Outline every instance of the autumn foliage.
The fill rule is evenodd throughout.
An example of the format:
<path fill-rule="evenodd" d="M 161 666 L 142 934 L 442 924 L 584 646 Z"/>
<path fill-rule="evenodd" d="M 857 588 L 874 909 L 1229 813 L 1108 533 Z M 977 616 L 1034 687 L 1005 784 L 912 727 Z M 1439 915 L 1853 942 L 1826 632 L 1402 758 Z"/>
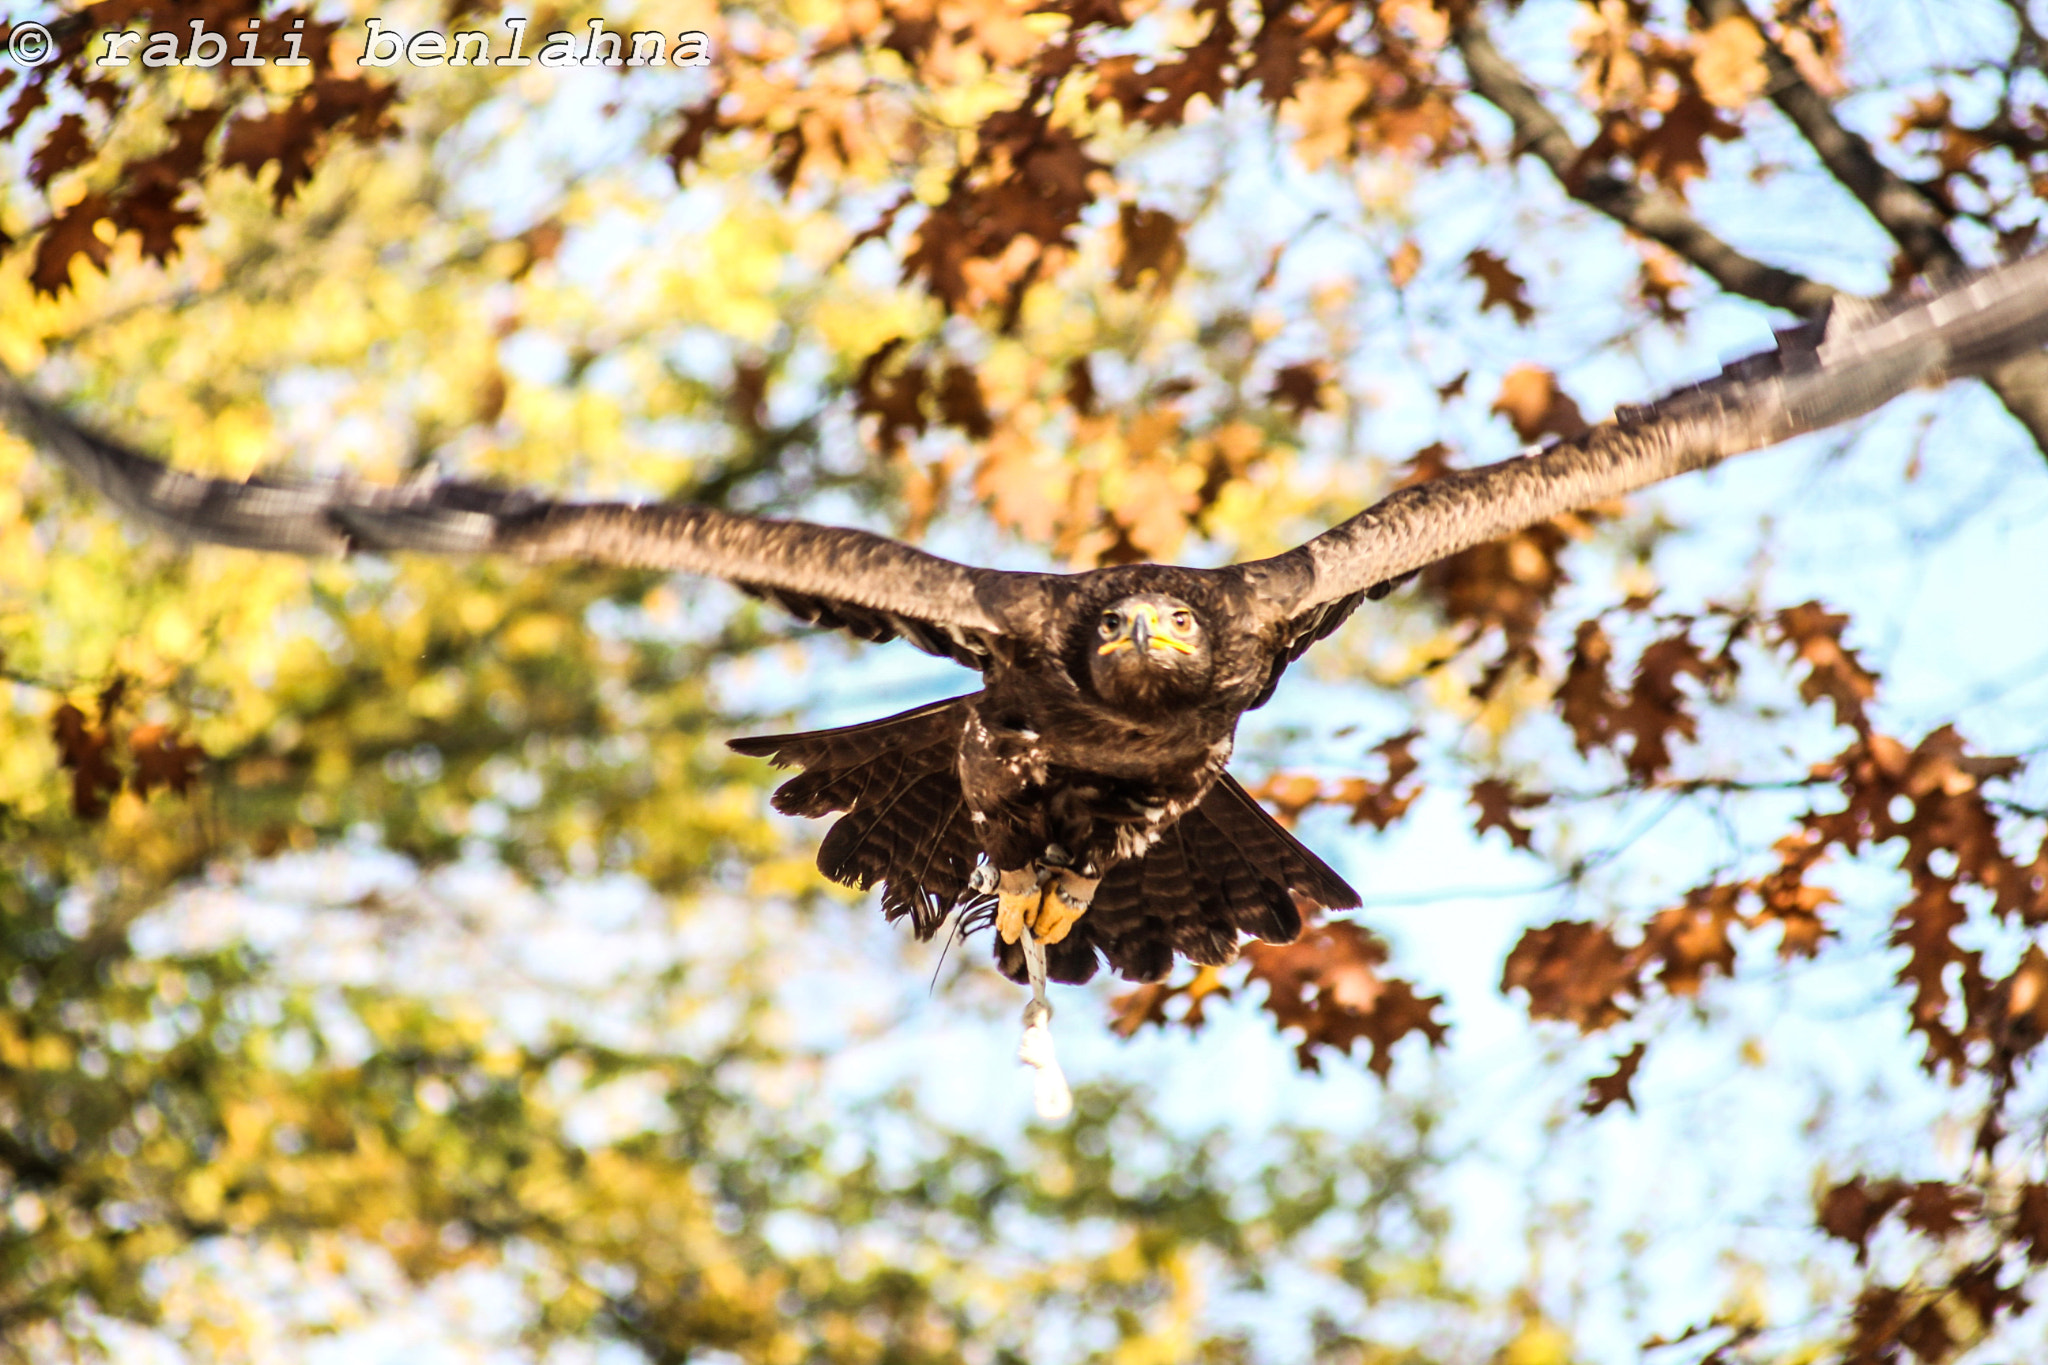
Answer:
<path fill-rule="evenodd" d="M 1832 214 L 1866 228 L 1864 288 L 2039 245 L 2048 161 L 2038 33 L 2019 5 L 1971 10 L 2011 42 L 1968 68 L 1858 47 L 1857 16 L 1825 3 L 1497 4 L 1466 0 L 870 0 L 835 6 L 646 6 L 645 26 L 706 30 L 716 61 L 700 72 L 575 71 L 547 86 L 499 70 L 357 66 L 365 9 L 103 0 L 49 15 L 50 61 L 0 65 L 0 361 L 181 463 L 240 474 L 287 461 L 395 480 L 428 470 L 872 523 L 971 556 L 1042 566 L 1265 555 L 1390 489 L 1580 431 L 1599 416 L 1594 360 L 1630 357 L 1629 384 L 1738 300 L 1811 317 L 1835 290 L 1776 229 Z M 344 1258 L 374 1243 L 418 1286 L 479 1266 L 522 1267 L 533 1343 L 621 1340 L 651 1358 L 1014 1359 L 1072 1337 L 1123 1359 L 1268 1359 L 1270 1343 L 1203 1317 L 1204 1274 L 1253 1293 L 1280 1263 L 1357 1293 L 1359 1323 L 1316 1309 L 1315 1360 L 1576 1359 L 1535 1279 L 1503 1298 L 1448 1283 L 1423 1157 L 1379 1136 L 1285 1132 L 1251 1203 L 1204 1145 L 1151 1122 L 1142 1093 L 1086 1091 L 1075 1127 L 1008 1150 L 913 1116 L 903 1164 L 863 1155 L 760 1098 L 813 1083 L 821 1061 L 776 1043 L 775 972 L 750 959 L 713 984 L 679 966 L 644 982 L 665 1022 L 622 1043 L 571 1012 L 516 1040 L 424 991 L 273 981 L 254 949 L 145 954 L 130 932 L 181 895 L 336 850 L 400 859 L 420 884 L 483 860 L 526 889 L 627 878 L 701 926 L 735 903 L 802 906 L 791 941 L 833 941 L 872 907 L 822 905 L 804 839 L 766 823 L 759 774 L 719 749 L 781 667 L 832 701 L 841 660 L 787 624 L 658 576 L 440 565 L 300 565 L 174 550 L 119 525 L 11 442 L 0 453 L 0 668 L 14 701 L 0 756 L 0 1071 L 0 1340 L 33 1328 L 40 1360 L 100 1339 L 100 1315 L 209 1340 L 197 1299 L 136 1288 L 154 1259 L 221 1242 Z M 1642 1345 L 1681 1359 L 1948 1363 L 2033 1331 L 2048 1253 L 2048 1180 L 2031 1077 L 2048 1034 L 2048 852 L 2033 752 L 1982 753 L 1965 726 L 1892 701 L 1862 620 L 1731 560 L 1707 583 L 1662 567 L 1672 501 L 1591 507 L 1429 566 L 1300 664 L 1287 686 L 1337 687 L 1365 721 L 1247 745 L 1239 774 L 1274 815 L 1365 864 L 1447 808 L 1474 848 L 1542 874 L 1551 902 L 1484 971 L 1571 1070 L 1564 1143 L 1631 1122 L 1676 1034 L 1739 986 L 1834 966 L 1861 971 L 1968 1138 L 1944 1169 L 1828 1168 L 1799 1220 L 1855 1272 L 1791 1322 L 1707 1302 Z M 1320 1085 L 1360 1068 L 1397 1090 L 1455 1037 L 1461 1000 L 1404 959 L 1429 928 L 1358 878 L 1365 911 L 1105 999 L 1129 1049 L 1211 1043 L 1219 1020 L 1252 1017 Z M 1642 849 L 1588 844 L 1580 818 L 1613 810 L 1710 812 L 1738 851 L 1651 894 L 1597 882 Z M 297 31 L 310 65 L 159 69 L 96 64 L 110 30 L 238 32 L 255 19 L 267 60 Z M 1997 429 L 2048 450 L 2048 362 L 2035 356 L 1991 376 Z M 574 1103 L 618 1082 L 661 1096 L 662 1124 L 615 1142 L 571 1135 Z M 862 1240 L 897 1223 L 960 1255 L 944 1266 Z M 985 1003 L 978 941 L 940 1000 L 964 1018 Z M 458 2 L 405 22 L 498 32 L 503 10 Z M 1388 1300 L 1440 1333 L 1387 1345 L 1370 1310 Z M 703 1000 L 725 993 L 742 1022 L 704 1044 Z M 382 933 L 402 914 L 382 891 L 349 903 Z M 1381 1219 L 1421 1230 L 1413 1264 L 1398 1261 Z M 1372 1188 L 1290 1185 L 1322 1162 Z M 1120 1144 L 1167 1154 L 1150 1174 L 1117 1164 Z M 1572 65 L 1546 86 L 1533 36 Z M 1018 1257 L 1019 1222 L 1058 1253 Z M 1333 1273 L 1328 1239 L 1370 1247 Z M 847 1120 L 881 1145 L 894 1116 Z"/>

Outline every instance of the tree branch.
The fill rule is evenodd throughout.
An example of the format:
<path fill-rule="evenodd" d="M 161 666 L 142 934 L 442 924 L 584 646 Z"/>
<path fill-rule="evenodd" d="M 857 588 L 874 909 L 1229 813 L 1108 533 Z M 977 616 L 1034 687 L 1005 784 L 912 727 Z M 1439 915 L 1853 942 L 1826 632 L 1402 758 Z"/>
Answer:
<path fill-rule="evenodd" d="M 1763 60 L 1767 76 L 1765 92 L 1814 149 L 1829 172 L 1858 199 L 1914 261 L 1923 266 L 1961 266 L 1962 259 L 1946 235 L 1946 216 L 1925 192 L 1885 167 L 1865 138 L 1840 124 L 1826 98 L 1806 80 L 1778 43 L 1765 34 Z M 1708 26 L 1732 17 L 1746 18 L 1762 33 L 1744 0 L 1692 0 L 1692 11 Z"/>
<path fill-rule="evenodd" d="M 1961 269 L 1966 264 L 1947 234 L 1947 216 L 1921 189 L 1886 167 L 1865 138 L 1840 123 L 1827 99 L 1808 82 L 1779 44 L 1766 34 L 1763 59 L 1767 75 L 1766 94 L 1807 141 L 1827 169 L 1919 266 Z M 1987 384 L 2048 455 L 2048 354 L 2036 353 L 2005 362 L 1984 376 Z M 1692 9 L 1707 26 L 1732 16 L 1756 22 L 1745 0 L 1692 0 Z"/>
<path fill-rule="evenodd" d="M 1531 151 L 1549 168 L 1570 195 L 1635 232 L 1668 247 L 1708 274 L 1725 290 L 1808 318 L 1821 316 L 1838 290 L 1746 256 L 1699 223 L 1676 196 L 1662 189 L 1646 191 L 1608 173 L 1577 174 L 1581 148 L 1543 103 L 1540 93 L 1497 48 L 1475 13 L 1453 29 L 1453 40 L 1463 58 L 1472 90 L 1507 114 L 1515 128 L 1515 152 Z"/>
<path fill-rule="evenodd" d="M 1668 190 L 1645 190 L 1606 173 L 1577 174 L 1580 149 L 1542 100 L 1540 92 L 1501 54 L 1475 13 L 1454 28 L 1453 39 L 1464 60 L 1472 90 L 1507 114 L 1515 130 L 1515 152 L 1534 152 L 1572 197 L 1679 254 L 1732 293 L 1807 317 L 1819 316 L 1837 292 L 1829 286 L 1747 257 L 1707 229 Z M 1866 141 L 1840 124 L 1824 98 L 1808 84 L 1779 47 L 1767 41 L 1765 53 L 1771 98 L 1801 132 L 1830 171 L 1915 260 L 1931 265 L 1959 268 L 1963 260 L 1947 237 L 1941 212 L 1920 191 L 1882 165 Z M 2035 353 L 2005 363 L 1986 374 L 1985 381 L 2048 456 L 2048 355 Z M 1748 14 L 1743 0 L 1693 0 L 1696 11 L 1709 22 L 1733 14 Z"/>

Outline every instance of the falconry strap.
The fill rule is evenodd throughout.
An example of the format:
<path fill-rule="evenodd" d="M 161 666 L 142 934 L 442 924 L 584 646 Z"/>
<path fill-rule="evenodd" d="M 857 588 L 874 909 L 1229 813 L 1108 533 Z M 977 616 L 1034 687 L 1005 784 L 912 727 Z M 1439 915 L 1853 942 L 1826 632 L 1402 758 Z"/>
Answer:
<path fill-rule="evenodd" d="M 1043 1121 L 1056 1122 L 1068 1116 L 1072 1108 L 1071 1092 L 1057 1059 L 1050 1024 L 1053 1012 L 1046 994 L 1045 947 L 1032 929 L 1026 926 L 1021 937 L 1033 995 L 1023 1010 L 1024 1030 L 1019 1049 L 1019 1060 L 1035 1069 L 1033 1088 L 1036 1112 Z"/>

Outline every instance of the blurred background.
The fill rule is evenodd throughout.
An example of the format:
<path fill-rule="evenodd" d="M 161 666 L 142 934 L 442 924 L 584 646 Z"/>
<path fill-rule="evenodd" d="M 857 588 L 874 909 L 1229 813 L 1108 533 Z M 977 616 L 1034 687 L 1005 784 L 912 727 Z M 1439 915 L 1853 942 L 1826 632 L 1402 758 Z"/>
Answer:
<path fill-rule="evenodd" d="M 23 443 L 0 435 L 0 1354 L 27 1361 L 1497 1362 L 2016 1361 L 2038 1348 L 2048 1192 L 2035 1048 L 2048 1030 L 2047 829 L 2048 360 L 1910 397 L 1865 420 L 1447 560 L 1319 646 L 1242 729 L 1234 772 L 1365 894 L 1362 911 L 1229 968 L 1055 990 L 1075 1117 L 1040 1125 L 1014 1054 L 1023 993 L 990 970 L 986 938 L 921 944 L 811 866 L 824 827 L 772 815 L 773 771 L 724 739 L 870 718 L 973 687 L 952 664 L 804 629 L 722 586 L 663 574 L 409 559 L 313 563 L 174 543 L 125 523 Z M 1219 564 L 1291 546 L 1407 480 L 1495 459 L 1715 370 L 1827 300 L 2033 249 L 2048 175 L 2039 0 L 1692 3 L 891 0 L 609 9 L 104 0 L 14 9 L 0 77 L 0 362 L 88 419 L 192 471 L 483 478 L 594 497 L 675 498 L 877 529 L 980 564 L 1055 569 L 1140 559 Z M 704 66 L 358 65 L 370 18 L 401 34 L 483 32 L 493 59 L 556 32 L 703 34 Z M 263 65 L 148 65 L 163 34 L 182 64 L 197 24 Z"/>

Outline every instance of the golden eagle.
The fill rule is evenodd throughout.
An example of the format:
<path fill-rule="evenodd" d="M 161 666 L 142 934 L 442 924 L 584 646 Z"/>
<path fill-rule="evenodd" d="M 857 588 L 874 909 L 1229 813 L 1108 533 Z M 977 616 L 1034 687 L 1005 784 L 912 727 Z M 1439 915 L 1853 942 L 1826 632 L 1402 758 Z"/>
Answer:
<path fill-rule="evenodd" d="M 1566 512 L 1870 411 L 1911 386 L 1972 374 L 2048 342 L 2048 254 L 1884 301 L 1840 300 L 1827 318 L 1780 334 L 1775 348 L 1543 450 L 1403 489 L 1302 545 L 1272 558 L 1206 570 L 1144 563 L 1069 574 L 1001 571 L 958 564 L 876 534 L 687 505 L 578 503 L 455 480 L 388 487 L 342 482 L 222 481 L 180 473 L 90 429 L 1 375 L 0 416 L 123 508 L 185 538 L 301 554 L 424 552 L 663 568 L 720 577 L 802 619 L 878 642 L 899 638 L 980 672 L 982 690 L 876 721 L 828 731 L 738 740 L 734 748 L 802 771 L 774 794 L 778 810 L 813 817 L 839 812 L 818 853 L 825 875 L 865 889 L 882 883 L 884 912 L 928 938 L 956 910 L 970 923 L 994 919 L 998 965 L 1019 981 L 1039 943 L 1054 980 L 1086 981 L 1104 960 L 1129 979 L 1158 979 L 1180 955 L 1200 964 L 1228 961 L 1243 934 L 1285 943 L 1301 931 L 1300 905 L 1355 907 L 1357 893 L 1264 811 L 1225 771 L 1240 716 L 1269 699 L 1287 666 L 1370 599 L 1429 563 Z"/>

